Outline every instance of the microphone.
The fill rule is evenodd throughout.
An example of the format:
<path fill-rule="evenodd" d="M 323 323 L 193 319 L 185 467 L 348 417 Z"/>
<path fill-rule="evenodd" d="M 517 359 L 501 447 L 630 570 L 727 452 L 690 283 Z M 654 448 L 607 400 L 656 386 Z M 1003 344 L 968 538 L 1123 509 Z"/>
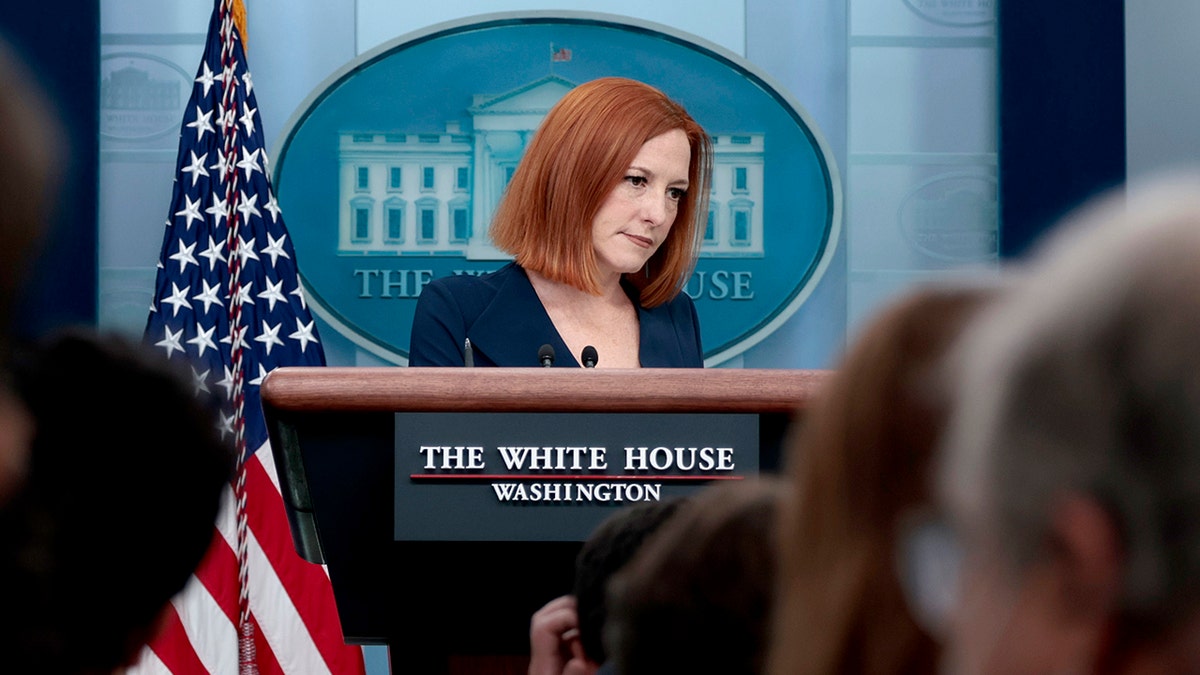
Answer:
<path fill-rule="evenodd" d="M 555 358 L 554 348 L 549 344 L 543 344 L 538 351 L 538 359 L 541 366 L 546 367 L 550 367 L 553 365 Z"/>
<path fill-rule="evenodd" d="M 591 345 L 586 345 L 582 351 L 582 363 L 585 368 L 593 368 L 597 365 L 598 359 L 597 350 Z"/>

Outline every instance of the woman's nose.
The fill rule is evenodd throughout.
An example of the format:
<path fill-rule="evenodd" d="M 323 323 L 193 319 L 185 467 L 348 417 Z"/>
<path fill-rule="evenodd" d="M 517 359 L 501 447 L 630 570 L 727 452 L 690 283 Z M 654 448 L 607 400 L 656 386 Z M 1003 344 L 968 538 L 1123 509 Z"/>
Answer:
<path fill-rule="evenodd" d="M 644 219 L 650 224 L 654 226 L 658 226 L 667 222 L 669 212 L 670 212 L 669 198 L 665 195 L 657 195 L 652 193 L 648 193 L 643 201 L 642 207 Z"/>

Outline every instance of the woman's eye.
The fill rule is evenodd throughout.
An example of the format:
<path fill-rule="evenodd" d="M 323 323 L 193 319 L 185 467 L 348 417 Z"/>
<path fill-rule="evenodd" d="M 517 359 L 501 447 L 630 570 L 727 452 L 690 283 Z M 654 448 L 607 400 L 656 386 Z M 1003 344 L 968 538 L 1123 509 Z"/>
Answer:
<path fill-rule="evenodd" d="M 668 195 L 672 200 L 677 201 L 681 201 L 686 197 L 687 191 L 681 188 L 670 188 L 668 191 Z"/>
<path fill-rule="evenodd" d="M 630 175 L 625 177 L 625 180 L 635 187 L 644 187 L 647 183 L 646 177 L 637 175 Z"/>

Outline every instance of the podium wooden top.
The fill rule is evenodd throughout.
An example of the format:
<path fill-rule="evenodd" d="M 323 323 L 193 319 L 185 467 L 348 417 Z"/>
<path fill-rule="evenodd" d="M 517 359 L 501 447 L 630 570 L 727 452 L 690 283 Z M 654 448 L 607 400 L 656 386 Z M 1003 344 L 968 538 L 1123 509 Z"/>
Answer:
<path fill-rule="evenodd" d="M 792 413 L 803 408 L 830 373 L 822 370 L 769 369 L 622 369 L 513 368 L 314 367 L 283 367 L 269 373 L 261 387 L 262 404 L 279 411 L 302 412 L 335 411 L 457 412 L 715 412 Z"/>

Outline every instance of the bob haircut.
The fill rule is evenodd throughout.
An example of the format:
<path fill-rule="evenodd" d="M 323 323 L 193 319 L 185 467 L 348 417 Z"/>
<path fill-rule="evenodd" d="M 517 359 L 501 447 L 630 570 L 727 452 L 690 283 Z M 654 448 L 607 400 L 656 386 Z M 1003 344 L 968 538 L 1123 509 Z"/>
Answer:
<path fill-rule="evenodd" d="M 593 220 L 611 191 L 620 183 L 644 142 L 678 128 L 686 133 L 690 147 L 689 186 L 665 241 L 638 274 L 626 275 L 640 290 L 643 307 L 654 307 L 673 299 L 688 280 L 696 261 L 703 232 L 700 219 L 706 218 L 713 152 L 709 136 L 683 108 L 651 85 L 625 78 L 605 77 L 582 84 L 569 91 L 547 114 L 519 164 L 491 223 L 490 235 L 496 247 L 514 255 L 517 263 L 554 281 L 597 294 L 601 293 L 591 236 Z"/>

